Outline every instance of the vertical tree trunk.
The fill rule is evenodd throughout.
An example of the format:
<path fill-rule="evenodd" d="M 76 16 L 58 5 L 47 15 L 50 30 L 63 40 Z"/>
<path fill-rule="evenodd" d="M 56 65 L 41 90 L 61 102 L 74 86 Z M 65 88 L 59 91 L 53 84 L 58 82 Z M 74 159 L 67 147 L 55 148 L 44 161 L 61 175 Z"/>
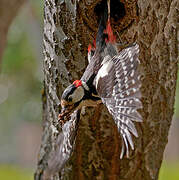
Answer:
<path fill-rule="evenodd" d="M 139 0 L 123 1 L 111 0 L 112 26 L 116 35 L 118 31 L 123 41 L 130 43 L 136 41 L 140 44 L 140 72 L 142 76 L 142 96 L 143 108 L 140 112 L 143 118 L 143 123 L 136 123 L 137 128 L 139 135 L 138 139 L 133 138 L 135 141 L 135 150 L 130 152 L 130 159 L 125 158 L 122 160 L 119 159 L 121 143 L 117 129 L 111 117 L 103 105 L 100 106 L 95 109 L 91 108 L 86 109 L 85 114 L 81 115 L 76 141 L 75 149 L 71 159 L 61 173 L 54 174 L 50 179 L 63 179 L 84 180 L 88 179 L 135 180 L 148 180 L 157 179 L 165 147 L 167 143 L 169 127 L 172 119 L 176 84 L 177 75 L 178 39 L 178 17 L 179 0 L 165 0 L 147 1 Z M 55 148 L 58 131 L 57 124 L 58 114 L 60 110 L 60 97 L 63 91 L 72 81 L 81 77 L 87 64 L 86 56 L 88 43 L 92 41 L 96 35 L 101 7 L 104 1 L 98 0 L 88 0 L 84 1 L 70 0 L 66 1 L 62 0 L 45 0 L 44 17 L 44 90 L 42 98 L 43 104 L 43 132 L 42 143 L 38 159 L 38 166 L 35 175 L 35 180 L 40 180 L 48 160 L 50 151 Z"/>

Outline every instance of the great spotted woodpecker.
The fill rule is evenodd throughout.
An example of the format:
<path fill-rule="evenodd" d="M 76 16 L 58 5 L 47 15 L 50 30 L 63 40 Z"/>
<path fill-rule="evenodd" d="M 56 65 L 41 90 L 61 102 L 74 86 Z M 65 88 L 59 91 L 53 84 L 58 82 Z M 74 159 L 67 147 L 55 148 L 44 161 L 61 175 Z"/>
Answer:
<path fill-rule="evenodd" d="M 64 117 L 69 115 L 76 110 L 81 109 L 82 106 L 95 106 L 100 103 L 103 103 L 107 108 L 109 112 L 112 116 L 117 126 L 121 136 L 123 140 L 122 148 L 120 157 L 121 159 L 126 151 L 127 158 L 129 155 L 129 146 L 134 150 L 134 146 L 131 134 L 138 138 L 138 134 L 133 121 L 141 122 L 142 118 L 136 110 L 142 108 L 142 105 L 140 100 L 141 96 L 140 87 L 140 78 L 137 69 L 139 62 L 140 62 L 138 58 L 139 54 L 139 45 L 136 43 L 134 43 L 119 52 L 117 48 L 116 39 L 113 33 L 110 23 L 110 19 L 107 14 L 107 12 L 105 12 L 101 19 L 96 39 L 95 47 L 89 45 L 88 50 L 88 59 L 89 63 L 83 75 L 80 80 L 76 80 L 69 86 L 65 90 L 62 95 L 61 100 L 62 111 L 58 118 L 62 121 Z"/>

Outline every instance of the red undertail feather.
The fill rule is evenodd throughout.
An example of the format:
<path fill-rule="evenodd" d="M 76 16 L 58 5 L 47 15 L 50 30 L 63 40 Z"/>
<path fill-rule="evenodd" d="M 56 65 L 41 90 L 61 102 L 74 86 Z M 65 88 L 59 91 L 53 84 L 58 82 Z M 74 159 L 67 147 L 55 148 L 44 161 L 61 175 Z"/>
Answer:
<path fill-rule="evenodd" d="M 96 39 L 94 39 L 93 42 L 93 47 L 90 43 L 88 46 L 88 53 L 92 51 L 91 50 L 95 51 L 96 47 Z"/>
<path fill-rule="evenodd" d="M 113 33 L 110 23 L 110 22 L 109 18 L 108 20 L 105 32 L 106 33 L 108 34 L 108 39 L 106 39 L 106 43 L 107 42 L 115 43 L 116 42 L 116 38 L 114 34 Z"/>
<path fill-rule="evenodd" d="M 88 53 L 91 51 L 92 47 L 92 45 L 90 43 L 88 46 Z"/>
<path fill-rule="evenodd" d="M 75 86 L 76 87 L 82 86 L 82 81 L 80 80 L 75 80 L 73 83 Z"/>

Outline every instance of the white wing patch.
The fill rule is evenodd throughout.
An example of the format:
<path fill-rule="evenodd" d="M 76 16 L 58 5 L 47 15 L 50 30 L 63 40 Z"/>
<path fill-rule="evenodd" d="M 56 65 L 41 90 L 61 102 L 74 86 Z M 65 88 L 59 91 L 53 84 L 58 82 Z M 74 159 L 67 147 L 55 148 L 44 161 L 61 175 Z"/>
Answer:
<path fill-rule="evenodd" d="M 96 88 L 97 90 L 98 84 L 99 79 L 104 77 L 108 75 L 110 71 L 114 64 L 113 63 L 113 62 L 109 60 L 110 56 L 109 55 L 106 59 L 105 57 L 102 63 L 103 64 L 101 68 L 100 68 L 96 77 Z"/>

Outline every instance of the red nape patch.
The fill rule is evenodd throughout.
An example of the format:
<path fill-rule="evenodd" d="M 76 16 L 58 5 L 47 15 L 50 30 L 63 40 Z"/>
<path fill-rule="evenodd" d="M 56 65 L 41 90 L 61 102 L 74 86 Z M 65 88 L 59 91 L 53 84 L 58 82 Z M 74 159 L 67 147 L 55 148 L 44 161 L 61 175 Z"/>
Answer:
<path fill-rule="evenodd" d="M 106 30 L 103 31 L 108 34 L 108 39 L 105 39 L 106 42 L 108 42 L 108 41 L 112 43 L 115 43 L 116 42 L 116 38 L 113 33 L 110 23 L 110 20 L 108 19 Z"/>
<path fill-rule="evenodd" d="M 82 81 L 80 80 L 75 80 L 73 83 L 75 86 L 76 87 L 82 86 Z"/>
<path fill-rule="evenodd" d="M 90 43 L 88 46 L 88 53 L 91 51 L 92 47 L 92 45 Z"/>

